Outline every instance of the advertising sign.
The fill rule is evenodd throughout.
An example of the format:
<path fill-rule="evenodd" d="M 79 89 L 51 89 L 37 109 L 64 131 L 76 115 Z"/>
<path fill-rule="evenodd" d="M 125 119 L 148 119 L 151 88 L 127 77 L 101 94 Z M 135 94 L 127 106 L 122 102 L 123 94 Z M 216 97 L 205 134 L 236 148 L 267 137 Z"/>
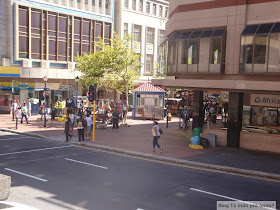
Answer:
<path fill-rule="evenodd" d="M 251 94 L 250 99 L 250 105 L 255 106 L 273 107 L 275 107 L 280 108 L 280 95 L 276 95 L 258 94 Z"/>

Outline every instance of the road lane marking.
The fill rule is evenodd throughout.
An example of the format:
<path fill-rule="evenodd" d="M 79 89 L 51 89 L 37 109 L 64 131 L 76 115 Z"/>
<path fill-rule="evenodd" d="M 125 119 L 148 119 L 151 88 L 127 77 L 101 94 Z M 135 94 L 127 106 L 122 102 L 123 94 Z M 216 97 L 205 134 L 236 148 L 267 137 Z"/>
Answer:
<path fill-rule="evenodd" d="M 36 179 L 40 181 L 47 182 L 48 180 L 36 177 L 28 174 L 17 171 L 12 169 L 6 168 L 5 169 L 5 170 L 13 172 L 21 175 L 26 176 L 31 178 Z"/>
<path fill-rule="evenodd" d="M 66 158 L 64 159 L 70 161 L 84 164 L 97 167 L 105 169 L 107 169 L 109 168 L 97 165 L 84 162 L 72 159 Z"/>
<path fill-rule="evenodd" d="M 0 141 L 5 141 L 18 139 L 27 138 L 33 138 L 29 136 L 24 136 L 22 137 L 12 138 L 4 139 L 0 139 Z M 37 137 L 32 137 L 35 138 Z"/>
<path fill-rule="evenodd" d="M 152 160 L 147 158 L 136 157 L 131 155 L 120 154 L 116 152 L 107 151 L 100 149 L 89 148 L 85 146 L 77 146 L 76 144 L 76 147 L 83 148 L 89 150 L 91 150 L 106 153 L 120 156 L 127 157 L 140 160 L 144 160 L 146 161 L 159 163 L 161 164 L 174 166 L 179 167 L 186 168 L 203 171 L 207 171 L 209 172 L 223 174 L 236 176 L 243 177 L 247 178 L 260 180 L 277 183 L 280 183 L 280 180 L 278 180 L 271 178 L 266 178 L 248 175 L 244 174 L 240 174 L 232 172 L 221 171 L 213 169 L 210 169 L 192 166 L 185 165 L 167 162 L 160 161 L 156 160 Z"/>
<path fill-rule="evenodd" d="M 0 154 L 0 156 L 10 155 L 15 154 L 25 153 L 32 152 L 40 151 L 49 150 L 63 148 L 69 147 L 73 147 L 75 145 L 66 145 L 68 146 L 54 147 L 41 149 L 31 150 L 24 151 L 18 152 L 6 153 Z"/>
<path fill-rule="evenodd" d="M 190 190 L 191 190 L 207 194 L 212 195 L 218 197 L 224 198 L 230 200 L 237 201 L 243 203 L 245 203 L 251 205 L 257 205 L 254 203 L 249 202 L 234 198 L 226 196 L 225 196 L 218 194 L 214 193 L 201 190 L 193 188 L 190 188 Z M 275 210 L 277 209 L 267 207 L 263 207 L 264 209 Z"/>

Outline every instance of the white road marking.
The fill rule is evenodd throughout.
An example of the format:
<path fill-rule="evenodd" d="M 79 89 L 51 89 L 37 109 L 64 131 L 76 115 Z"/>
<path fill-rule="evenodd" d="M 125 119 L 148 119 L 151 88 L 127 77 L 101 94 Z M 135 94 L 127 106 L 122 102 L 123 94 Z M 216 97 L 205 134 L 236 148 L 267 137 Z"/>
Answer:
<path fill-rule="evenodd" d="M 46 148 L 42 149 L 30 150 L 18 152 L 6 153 L 0 154 L 0 156 L 10 155 L 15 154 L 25 153 L 32 152 L 40 151 L 49 150 L 63 148 L 69 147 L 73 147 L 75 145 L 69 145 L 65 146 L 58 147 Z"/>
<path fill-rule="evenodd" d="M 18 139 L 27 138 L 33 138 L 29 136 L 24 136 L 22 137 L 12 138 L 4 139 L 0 139 L 0 141 L 5 141 Z M 32 137 L 35 138 L 37 137 Z"/>
<path fill-rule="evenodd" d="M 30 177 L 31 178 L 36 179 L 40 181 L 46 182 L 49 181 L 41 178 L 40 178 L 27 174 L 14 170 L 13 169 L 5 168 L 5 170 L 10 171 L 15 173 L 20 174 L 24 176 Z"/>
<path fill-rule="evenodd" d="M 84 164 L 97 167 L 105 169 L 107 169 L 109 168 L 97 165 L 84 162 L 72 159 L 66 158 L 65 159 L 65 160 L 69 160 L 70 161 Z"/>
<path fill-rule="evenodd" d="M 218 197 L 224 198 L 230 200 L 237 201 L 243 203 L 245 203 L 251 205 L 256 205 L 253 203 L 244 201 L 234 198 L 233 198 L 226 196 L 220 195 L 218 194 L 205 191 L 193 188 L 190 188 L 190 190 L 191 190 L 207 194 L 212 195 Z M 277 210 L 273 208 L 263 207 L 264 209 L 275 210 Z"/>

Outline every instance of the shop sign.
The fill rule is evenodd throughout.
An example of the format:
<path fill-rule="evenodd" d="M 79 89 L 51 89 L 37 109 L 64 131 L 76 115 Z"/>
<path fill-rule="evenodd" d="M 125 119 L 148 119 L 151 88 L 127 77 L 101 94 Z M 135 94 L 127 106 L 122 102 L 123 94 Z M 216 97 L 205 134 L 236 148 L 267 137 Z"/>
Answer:
<path fill-rule="evenodd" d="M 250 105 L 255 106 L 275 107 L 279 107 L 280 109 L 280 95 L 275 95 L 257 94 L 251 94 L 250 99 Z"/>
<path fill-rule="evenodd" d="M 59 90 L 62 91 L 72 91 L 73 89 L 73 85 L 69 84 L 70 85 L 66 84 L 60 84 L 59 86 Z"/>
<path fill-rule="evenodd" d="M 0 77 L 20 77 L 20 67 L 12 67 L 0 66 Z"/>
<path fill-rule="evenodd" d="M 147 44 L 146 47 L 146 54 L 153 54 L 153 44 Z"/>
<path fill-rule="evenodd" d="M 23 90 L 34 89 L 34 83 L 17 83 L 17 81 L 14 85 L 14 88 L 18 90 Z M 12 90 L 12 82 L 0 82 L 0 90 L 3 89 L 8 90 Z"/>

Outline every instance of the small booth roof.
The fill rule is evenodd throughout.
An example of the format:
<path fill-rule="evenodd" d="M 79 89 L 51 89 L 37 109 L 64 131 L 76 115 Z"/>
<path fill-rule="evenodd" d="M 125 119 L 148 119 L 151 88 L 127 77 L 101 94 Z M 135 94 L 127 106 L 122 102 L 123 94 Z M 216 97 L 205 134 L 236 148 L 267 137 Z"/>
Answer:
<path fill-rule="evenodd" d="M 166 92 L 165 90 L 157 86 L 155 86 L 149 82 L 147 82 L 143 84 L 135 89 L 135 92 Z"/>

